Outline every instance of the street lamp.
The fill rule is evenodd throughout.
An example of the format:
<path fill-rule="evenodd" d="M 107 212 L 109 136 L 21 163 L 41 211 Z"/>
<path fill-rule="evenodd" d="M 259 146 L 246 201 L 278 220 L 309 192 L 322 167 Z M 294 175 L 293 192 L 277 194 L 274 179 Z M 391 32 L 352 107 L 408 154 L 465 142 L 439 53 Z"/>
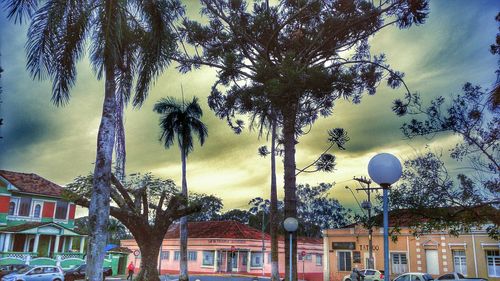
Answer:
<path fill-rule="evenodd" d="M 391 185 L 397 181 L 398 181 L 402 174 L 402 167 L 400 162 L 394 155 L 386 153 L 376 154 L 369 162 L 368 167 L 368 172 L 371 179 L 382 187 L 383 191 L 383 216 L 384 238 L 384 280 L 389 281 L 389 252 L 388 229 L 388 191 Z"/>
<path fill-rule="evenodd" d="M 289 217 L 284 220 L 283 225 L 286 231 L 289 232 L 289 238 L 290 236 L 289 243 L 289 281 L 292 281 L 293 277 L 293 267 L 292 258 L 293 254 L 292 247 L 293 233 L 297 230 L 298 226 L 298 222 L 296 218 L 290 217 Z"/>

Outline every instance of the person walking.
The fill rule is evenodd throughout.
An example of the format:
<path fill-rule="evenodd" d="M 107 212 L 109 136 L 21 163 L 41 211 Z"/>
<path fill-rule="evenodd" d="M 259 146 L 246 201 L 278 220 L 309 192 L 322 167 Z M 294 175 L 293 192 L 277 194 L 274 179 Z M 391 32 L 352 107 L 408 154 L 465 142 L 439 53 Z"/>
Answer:
<path fill-rule="evenodd" d="M 127 268 L 128 268 L 128 273 L 127 280 L 129 280 L 129 277 L 131 281 L 133 280 L 133 276 L 135 268 L 134 264 L 132 263 L 134 262 L 130 262 Z"/>

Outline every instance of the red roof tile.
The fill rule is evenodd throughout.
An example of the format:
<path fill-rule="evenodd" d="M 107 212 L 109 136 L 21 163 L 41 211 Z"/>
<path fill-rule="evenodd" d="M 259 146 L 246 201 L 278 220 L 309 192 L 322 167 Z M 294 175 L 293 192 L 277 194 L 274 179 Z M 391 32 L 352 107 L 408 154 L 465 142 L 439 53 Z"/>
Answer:
<path fill-rule="evenodd" d="M 262 233 L 258 230 L 236 221 L 208 221 L 204 222 L 188 222 L 188 238 L 215 238 L 238 239 L 255 239 L 259 240 L 262 239 Z M 179 224 L 175 224 L 170 227 L 165 236 L 165 239 L 179 239 Z M 270 239 L 269 235 L 265 233 L 265 239 Z"/>
<path fill-rule="evenodd" d="M 204 222 L 188 222 L 188 238 L 212 238 L 235 239 L 243 239 L 262 240 L 262 233 L 261 231 L 239 222 L 235 221 L 208 221 Z M 171 226 L 165 236 L 165 239 L 179 239 L 179 223 Z M 303 243 L 322 244 L 323 242 L 321 238 L 315 238 L 299 237 L 298 241 Z M 270 236 L 266 233 L 264 236 L 264 240 L 270 240 Z M 279 237 L 279 240 L 283 240 L 283 237 Z"/>
<path fill-rule="evenodd" d="M 4 170 L 0 170 L 0 175 L 22 192 L 42 195 L 54 197 L 61 197 L 62 187 L 38 175 L 31 173 L 22 173 Z"/>

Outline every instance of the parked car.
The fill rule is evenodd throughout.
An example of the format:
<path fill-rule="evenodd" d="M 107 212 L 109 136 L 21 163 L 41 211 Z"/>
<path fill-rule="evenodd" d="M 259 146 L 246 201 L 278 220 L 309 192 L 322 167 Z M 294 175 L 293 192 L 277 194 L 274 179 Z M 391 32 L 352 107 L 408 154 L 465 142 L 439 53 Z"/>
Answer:
<path fill-rule="evenodd" d="M 15 272 L 19 270 L 28 266 L 29 265 L 23 264 L 8 264 L 6 265 L 0 265 L 0 278 L 10 273 Z"/>
<path fill-rule="evenodd" d="M 451 273 L 445 274 L 437 278 L 437 280 L 441 280 L 454 281 L 454 280 L 459 281 L 488 281 L 488 279 L 482 278 L 468 278 L 461 274 L 462 273 L 453 272 Z"/>
<path fill-rule="evenodd" d="M 364 269 L 360 270 L 360 273 L 365 276 L 364 279 L 364 281 L 381 281 L 385 278 L 384 277 L 383 271 L 381 271 L 373 269 Z M 343 277 L 343 281 L 351 281 L 350 274 Z"/>
<path fill-rule="evenodd" d="M 86 273 L 86 264 L 82 264 L 80 265 L 65 271 L 64 273 L 65 281 L 71 281 L 81 279 L 85 279 Z M 110 267 L 104 267 L 103 270 L 103 279 L 106 279 L 104 278 L 112 275 L 112 268 Z"/>
<path fill-rule="evenodd" d="M 394 281 L 432 281 L 434 280 L 432 276 L 431 275 L 427 273 L 415 272 L 411 272 L 409 273 L 405 273 L 395 278 Z"/>
<path fill-rule="evenodd" d="M 57 266 L 27 266 L 15 272 L 10 273 L 2 277 L 1 281 L 64 281 L 64 274 L 61 268 Z"/>

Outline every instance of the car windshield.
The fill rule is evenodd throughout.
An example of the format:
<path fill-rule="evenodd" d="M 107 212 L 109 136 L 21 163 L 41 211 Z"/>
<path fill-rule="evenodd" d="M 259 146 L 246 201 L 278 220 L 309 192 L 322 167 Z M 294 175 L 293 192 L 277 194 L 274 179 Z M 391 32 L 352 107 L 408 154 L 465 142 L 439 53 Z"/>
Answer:
<path fill-rule="evenodd" d="M 465 278 L 462 274 L 458 273 L 457 272 L 457 277 L 458 275 L 459 279 L 465 279 Z"/>
<path fill-rule="evenodd" d="M 23 268 L 22 268 L 17 271 L 17 273 L 23 274 L 27 272 L 33 268 L 33 267 L 28 266 Z"/>

